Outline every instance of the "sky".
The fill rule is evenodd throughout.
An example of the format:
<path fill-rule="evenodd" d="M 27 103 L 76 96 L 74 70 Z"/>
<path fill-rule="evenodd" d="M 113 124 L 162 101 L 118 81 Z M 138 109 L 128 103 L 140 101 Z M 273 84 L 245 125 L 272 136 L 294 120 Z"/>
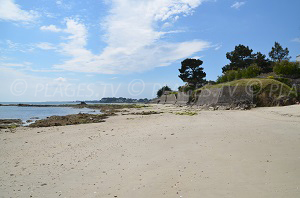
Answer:
<path fill-rule="evenodd" d="M 248 46 L 255 52 L 259 51 L 267 55 L 276 41 L 284 47 L 288 47 L 293 61 L 300 52 L 300 0 L 249 0 L 245 1 L 225 0 L 87 0 L 83 1 L 69 0 L 0 0 L 0 90 L 0 102 L 18 102 L 96 100 L 107 97 L 153 98 L 160 87 L 167 85 L 175 90 L 184 83 L 178 76 L 181 63 L 185 58 L 196 58 L 204 61 L 202 66 L 207 75 L 206 80 L 214 80 L 223 73 L 221 68 L 230 62 L 226 59 L 226 52 L 232 51 L 236 45 L 241 44 Z"/>

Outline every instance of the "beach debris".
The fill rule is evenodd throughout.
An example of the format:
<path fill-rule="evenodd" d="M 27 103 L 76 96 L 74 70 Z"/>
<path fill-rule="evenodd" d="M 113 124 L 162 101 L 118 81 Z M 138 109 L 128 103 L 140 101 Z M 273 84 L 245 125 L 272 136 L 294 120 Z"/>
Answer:
<path fill-rule="evenodd" d="M 160 114 L 164 112 L 150 111 L 143 111 L 141 112 L 134 112 L 129 114 L 132 115 L 145 115 Z"/>
<path fill-rule="evenodd" d="M 183 115 L 190 116 L 199 115 L 197 114 L 199 113 L 190 111 L 186 111 L 184 112 L 176 112 L 175 115 Z"/>

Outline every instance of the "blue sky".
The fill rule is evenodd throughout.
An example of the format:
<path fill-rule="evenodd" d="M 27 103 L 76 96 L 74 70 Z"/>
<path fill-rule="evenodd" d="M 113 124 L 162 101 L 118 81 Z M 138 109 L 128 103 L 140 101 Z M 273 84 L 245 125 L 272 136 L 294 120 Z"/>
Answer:
<path fill-rule="evenodd" d="M 226 52 L 232 51 L 236 45 L 241 44 L 247 45 L 256 52 L 268 53 L 276 41 L 289 48 L 293 61 L 300 52 L 300 34 L 299 13 L 300 1 L 296 0 L 279 1 L 267 0 L 236 1 L 232 0 L 90 0 L 83 1 L 69 0 L 46 0 L 32 1 L 10 0 L 0 0 L 0 72 L 1 88 L 0 101 L 45 101 L 92 100 L 108 96 L 137 98 L 154 97 L 157 89 L 166 84 L 175 89 L 184 83 L 178 78 L 180 62 L 186 58 L 199 58 L 204 61 L 203 66 L 209 80 L 215 80 L 221 73 L 221 69 L 228 61 L 225 56 Z"/>

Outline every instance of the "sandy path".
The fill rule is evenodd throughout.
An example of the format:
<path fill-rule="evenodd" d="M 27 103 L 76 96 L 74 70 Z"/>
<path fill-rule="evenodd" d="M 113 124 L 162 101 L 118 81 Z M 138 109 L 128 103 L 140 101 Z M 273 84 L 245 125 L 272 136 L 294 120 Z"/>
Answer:
<path fill-rule="evenodd" d="M 153 109 L 167 112 L 163 114 L 146 116 L 128 115 L 110 117 L 105 123 L 34 129 L 20 128 L 14 133 L 7 133 L 2 130 L 0 134 L 0 171 L 0 197 L 125 197 L 136 198 L 171 197 L 195 198 L 204 197 L 269 198 L 283 197 L 296 198 L 300 197 L 300 106 L 255 109 L 250 111 L 201 111 L 195 116 L 185 116 L 168 113 L 179 109 L 174 107 L 164 106 L 154 106 Z"/>

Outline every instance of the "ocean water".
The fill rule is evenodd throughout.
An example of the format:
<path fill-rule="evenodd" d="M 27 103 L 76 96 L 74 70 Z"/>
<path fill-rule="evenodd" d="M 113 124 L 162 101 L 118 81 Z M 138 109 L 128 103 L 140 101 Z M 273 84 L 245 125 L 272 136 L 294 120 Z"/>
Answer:
<path fill-rule="evenodd" d="M 33 117 L 38 117 L 39 119 L 43 119 L 47 117 L 55 115 L 59 116 L 63 116 L 65 115 L 82 113 L 97 114 L 101 114 L 100 110 L 96 110 L 85 108 L 80 109 L 76 108 L 68 107 L 29 107 L 9 106 L 0 106 L 0 119 L 21 119 L 24 123 L 28 120 L 34 120 Z"/>
<path fill-rule="evenodd" d="M 8 105 L 9 104 L 23 104 L 38 105 L 57 105 L 72 104 L 79 104 L 79 102 L 65 102 L 61 101 L 63 102 L 0 102 L 0 104 Z"/>

